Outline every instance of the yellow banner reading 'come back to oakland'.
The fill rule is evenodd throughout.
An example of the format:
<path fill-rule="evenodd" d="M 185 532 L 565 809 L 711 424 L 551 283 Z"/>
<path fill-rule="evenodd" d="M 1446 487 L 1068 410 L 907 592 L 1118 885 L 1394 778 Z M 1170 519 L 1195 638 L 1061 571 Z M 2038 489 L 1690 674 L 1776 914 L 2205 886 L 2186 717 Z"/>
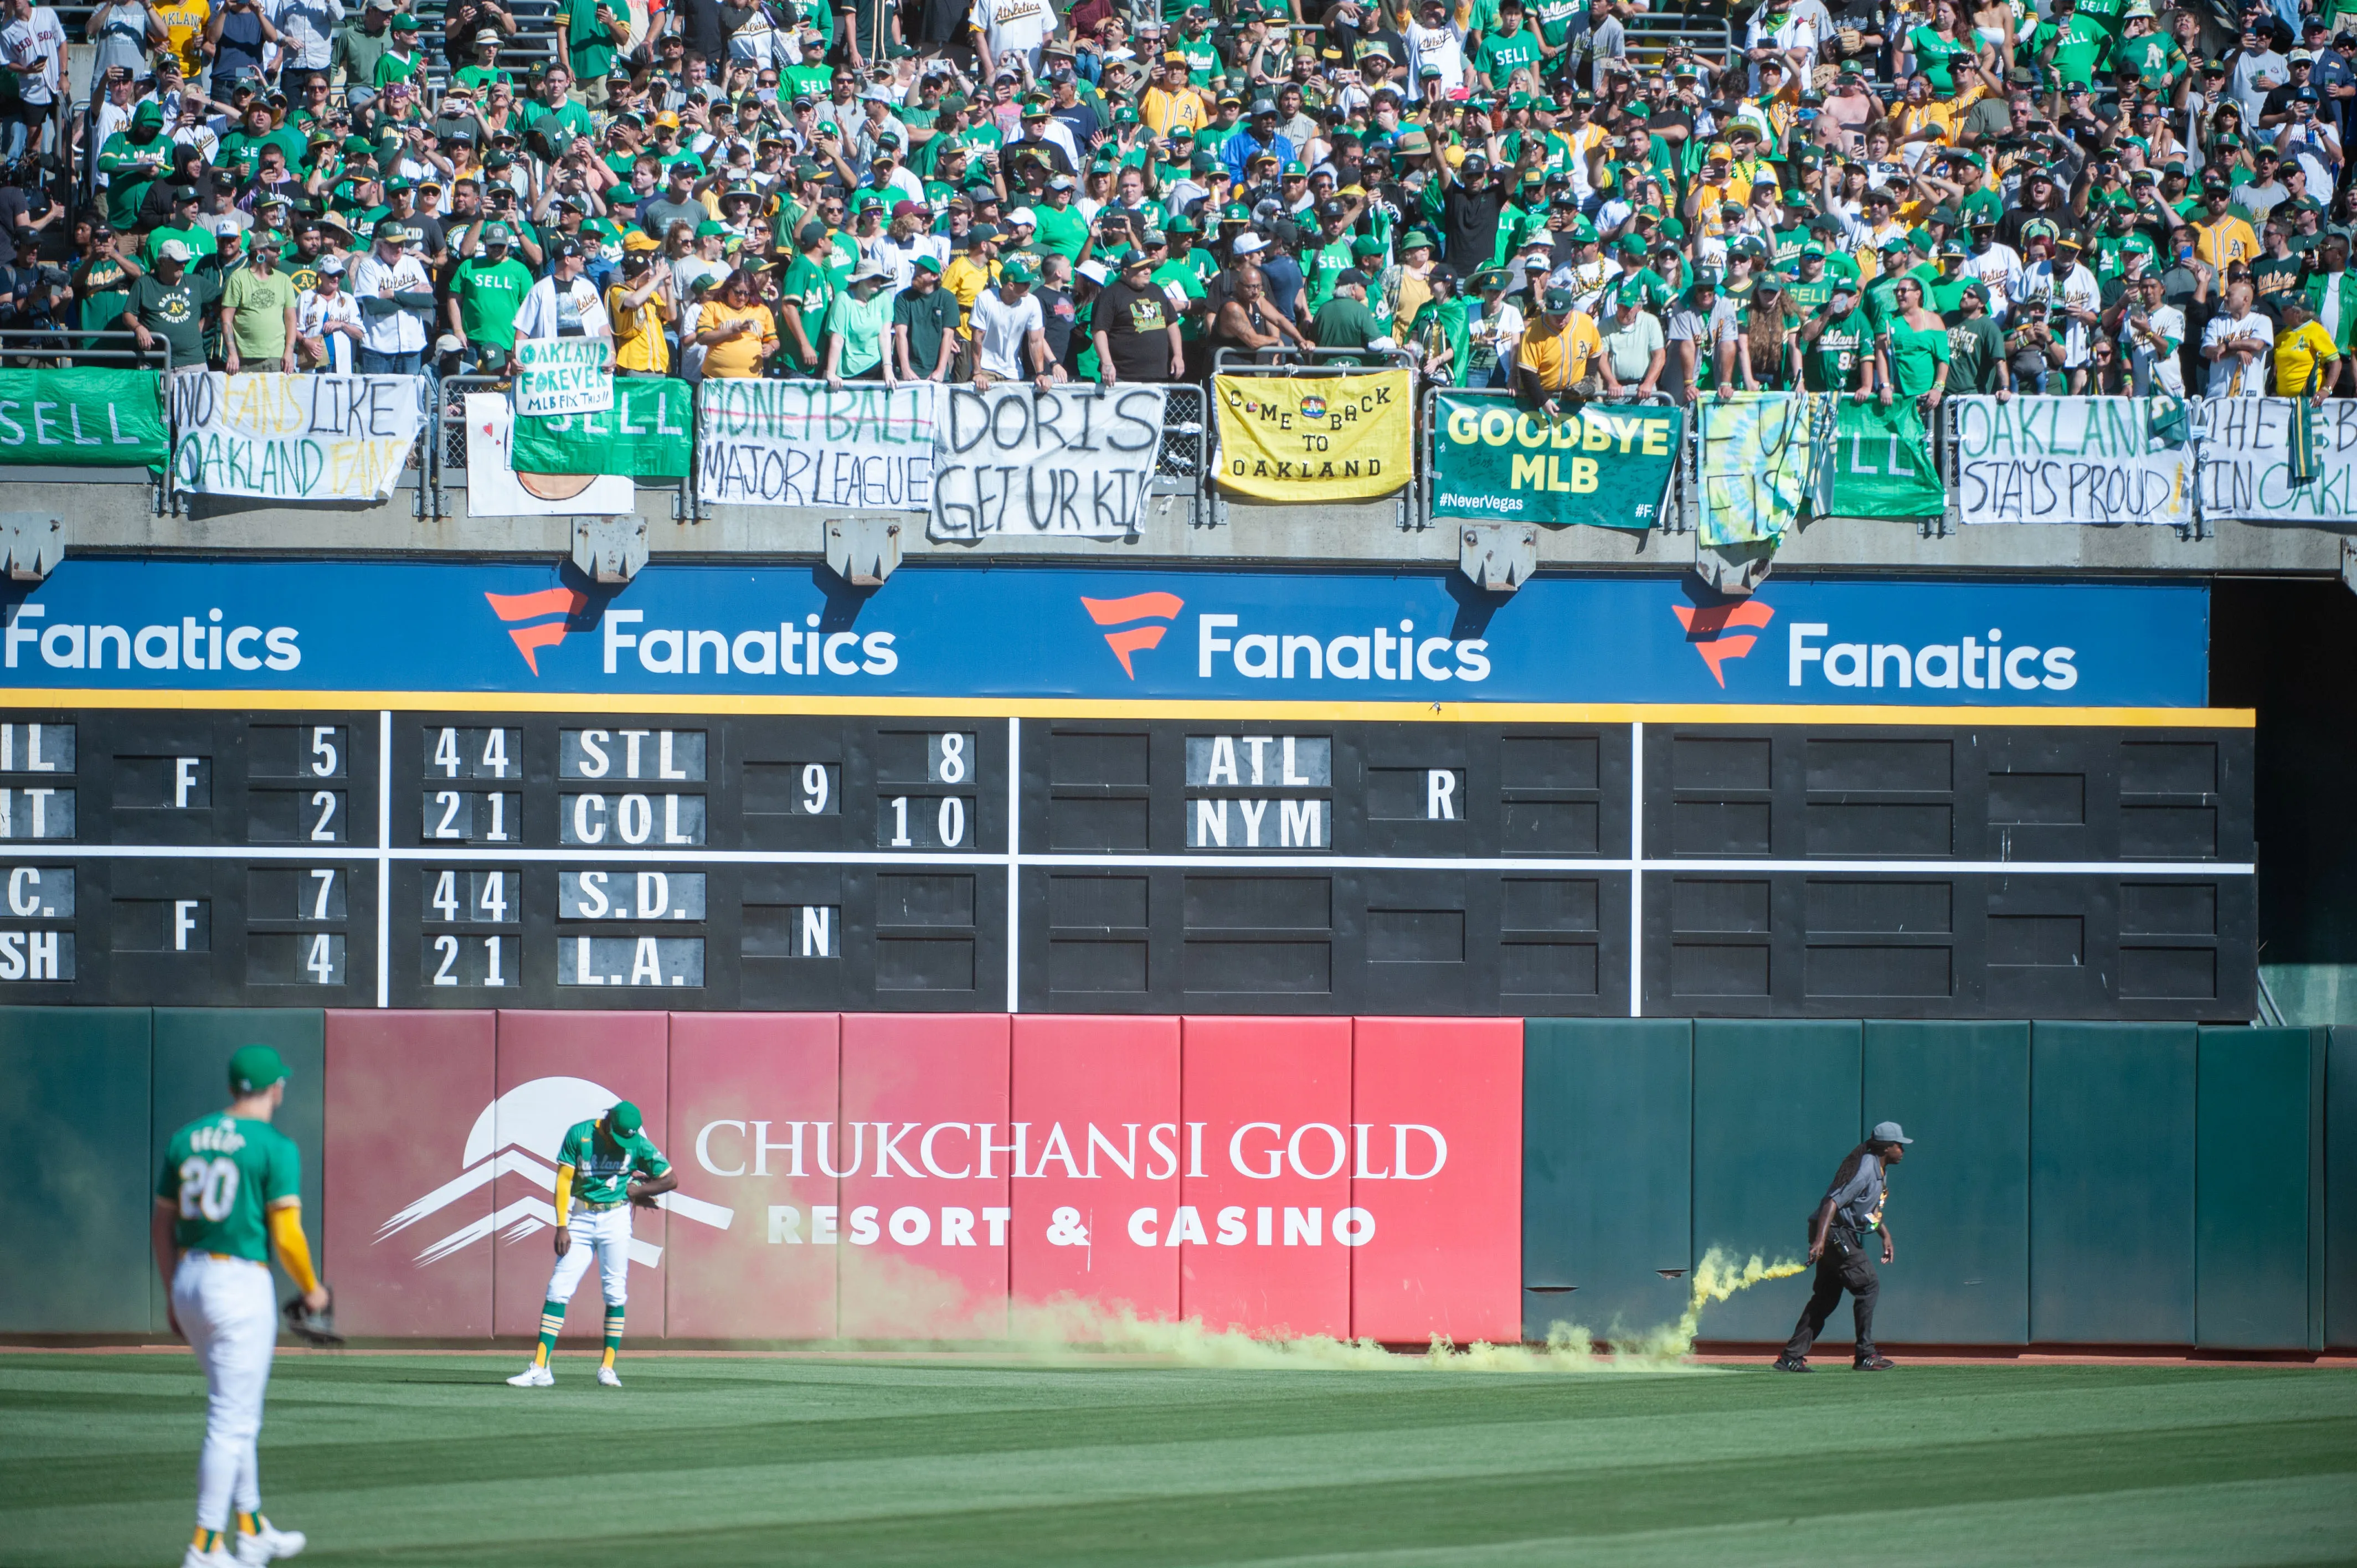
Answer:
<path fill-rule="evenodd" d="M 1222 484 L 1236 493 L 1272 500 L 1304 501 L 1372 498 L 1393 493 L 1412 480 L 1412 392 L 1407 371 L 1333 377 L 1214 377 Z"/>

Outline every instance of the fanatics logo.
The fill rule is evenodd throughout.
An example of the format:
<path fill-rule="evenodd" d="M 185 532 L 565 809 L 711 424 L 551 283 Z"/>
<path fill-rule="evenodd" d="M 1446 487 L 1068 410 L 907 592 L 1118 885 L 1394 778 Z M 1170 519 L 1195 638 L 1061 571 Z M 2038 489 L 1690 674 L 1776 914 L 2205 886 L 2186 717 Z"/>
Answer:
<path fill-rule="evenodd" d="M 1132 654 L 1157 647 L 1168 627 L 1183 607 L 1183 601 L 1173 594 L 1157 591 L 1106 601 L 1083 596 L 1081 601 L 1096 625 L 1124 628 L 1105 633 L 1104 639 L 1127 676 L 1135 681 Z M 1165 623 L 1130 626 L 1125 624 L 1143 620 Z"/>
<path fill-rule="evenodd" d="M 510 635 L 536 678 L 537 674 L 537 650 L 561 643 L 571 628 L 571 618 L 579 614 L 587 605 L 587 595 L 577 590 L 560 586 L 529 594 L 510 596 L 487 593 L 483 595 L 500 621 L 507 623 L 529 622 L 533 624 L 511 626 Z"/>
<path fill-rule="evenodd" d="M 592 1081 L 566 1075 L 533 1079 L 504 1093 L 481 1111 L 468 1135 L 460 1176 L 399 1210 L 377 1229 L 376 1244 L 437 1213 L 501 1175 L 521 1176 L 553 1196 L 557 1177 L 552 1156 L 572 1126 L 603 1114 L 623 1098 Z M 437 1262 L 497 1232 L 513 1242 L 555 1224 L 553 1198 L 527 1193 L 428 1243 L 414 1258 L 419 1268 Z M 726 1230 L 733 1221 L 734 1210 L 673 1191 L 657 1197 L 655 1203 L 673 1215 Z M 657 1267 L 663 1249 L 635 1238 L 629 1244 L 632 1262 Z"/>
<path fill-rule="evenodd" d="M 1671 607 L 1688 639 L 1722 690 L 1726 687 L 1724 661 L 1747 656 L 1756 643 L 1755 630 L 1765 628 L 1774 617 L 1773 608 L 1756 596 L 1700 607 L 1678 604 Z"/>

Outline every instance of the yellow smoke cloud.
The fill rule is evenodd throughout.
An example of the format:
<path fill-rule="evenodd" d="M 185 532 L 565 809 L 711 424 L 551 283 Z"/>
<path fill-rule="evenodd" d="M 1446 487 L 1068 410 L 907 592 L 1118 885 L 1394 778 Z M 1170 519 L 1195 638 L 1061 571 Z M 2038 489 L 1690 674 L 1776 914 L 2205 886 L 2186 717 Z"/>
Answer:
<path fill-rule="evenodd" d="M 1254 1336 L 1238 1328 L 1212 1329 L 1195 1318 L 1179 1322 L 1141 1318 L 1125 1304 L 1112 1309 L 1071 1297 L 1041 1305 L 1016 1304 L 1010 1320 L 1011 1337 L 1021 1348 L 1036 1354 L 1132 1353 L 1194 1367 L 1259 1369 L 1549 1373 L 1654 1372 L 1684 1370 L 1705 1307 L 1762 1282 L 1805 1273 L 1807 1264 L 1788 1260 L 1770 1264 L 1756 1254 L 1741 1264 L 1721 1249 L 1712 1248 L 1694 1273 L 1686 1308 L 1674 1322 L 1638 1333 L 1613 1329 L 1609 1351 L 1599 1351 L 1589 1328 L 1558 1321 L 1543 1345 L 1474 1343 L 1461 1348 L 1437 1333 L 1422 1357 L 1394 1355 L 1371 1339 L 1344 1340 L 1324 1336 Z"/>

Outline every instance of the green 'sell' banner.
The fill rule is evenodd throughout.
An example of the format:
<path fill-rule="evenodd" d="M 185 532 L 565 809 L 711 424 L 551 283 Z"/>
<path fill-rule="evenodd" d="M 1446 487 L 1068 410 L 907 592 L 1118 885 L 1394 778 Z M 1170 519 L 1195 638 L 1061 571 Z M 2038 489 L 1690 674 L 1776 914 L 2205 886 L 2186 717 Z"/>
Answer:
<path fill-rule="evenodd" d="M 160 375 L 151 371 L 76 368 L 67 370 L 0 370 L 0 465 L 163 467 L 167 451 Z"/>
<path fill-rule="evenodd" d="M 1684 415 L 1677 407 L 1587 403 L 1555 421 L 1506 399 L 1443 392 L 1437 395 L 1434 413 L 1432 491 L 1434 514 L 1451 518 L 1587 524 L 1637 531 L 1649 530 L 1656 521 L 1678 459 Z"/>
<path fill-rule="evenodd" d="M 1912 399 L 1897 400 L 1886 409 L 1874 400 L 1859 401 L 1845 396 L 1839 401 L 1831 459 L 1821 471 L 1821 479 L 1828 488 L 1816 510 L 1819 515 L 1895 519 L 1936 517 L 1944 513 L 1946 502 L 1921 413 Z"/>
<path fill-rule="evenodd" d="M 614 407 L 596 413 L 515 417 L 513 427 L 513 467 L 518 473 L 561 475 L 612 475 L 657 479 L 683 478 L 690 471 L 691 389 L 682 381 L 616 377 Z"/>

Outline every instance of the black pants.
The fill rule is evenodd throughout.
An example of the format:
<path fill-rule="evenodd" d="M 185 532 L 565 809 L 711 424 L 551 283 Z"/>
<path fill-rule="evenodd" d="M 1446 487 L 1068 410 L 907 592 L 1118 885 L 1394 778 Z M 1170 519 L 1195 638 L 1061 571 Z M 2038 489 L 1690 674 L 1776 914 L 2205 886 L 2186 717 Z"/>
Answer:
<path fill-rule="evenodd" d="M 1837 1307 L 1845 1289 L 1852 1294 L 1856 1330 L 1855 1358 L 1864 1360 L 1876 1355 L 1871 1325 L 1878 1289 L 1878 1274 L 1866 1250 L 1867 1239 L 1846 1227 L 1829 1227 L 1825 1248 L 1819 1262 L 1811 1295 L 1783 1351 L 1786 1358 L 1804 1358 Z"/>

